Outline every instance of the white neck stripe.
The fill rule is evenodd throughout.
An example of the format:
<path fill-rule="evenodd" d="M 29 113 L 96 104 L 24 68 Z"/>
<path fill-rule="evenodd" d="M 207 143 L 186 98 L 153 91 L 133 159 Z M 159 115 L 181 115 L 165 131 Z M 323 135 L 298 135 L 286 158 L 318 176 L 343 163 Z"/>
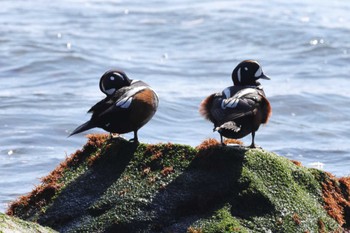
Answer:
<path fill-rule="evenodd" d="M 238 78 L 239 83 L 241 83 L 241 68 L 239 68 L 237 72 Z"/>

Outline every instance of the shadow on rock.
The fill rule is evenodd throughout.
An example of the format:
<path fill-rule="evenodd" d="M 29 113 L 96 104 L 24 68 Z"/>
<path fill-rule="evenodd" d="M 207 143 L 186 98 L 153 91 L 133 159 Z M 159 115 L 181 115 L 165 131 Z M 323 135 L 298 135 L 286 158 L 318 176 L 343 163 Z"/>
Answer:
<path fill-rule="evenodd" d="M 204 217 L 208 217 L 212 215 L 214 211 L 221 208 L 226 203 L 235 203 L 237 207 L 239 204 L 236 200 L 238 189 L 238 180 L 241 176 L 245 150 L 237 148 L 223 147 L 219 146 L 214 150 L 202 156 L 196 157 L 184 171 L 168 185 L 158 191 L 152 199 L 150 205 L 143 209 L 140 215 L 149 216 L 150 221 L 135 221 L 131 224 L 115 224 L 106 230 L 109 232 L 186 232 L 188 228 L 196 221 Z"/>
<path fill-rule="evenodd" d="M 40 224 L 48 226 L 60 231 L 66 231 L 63 229 L 69 229 L 74 228 L 73 225 L 78 224 L 82 217 L 86 216 L 89 206 L 97 200 L 121 175 L 132 158 L 137 146 L 123 139 L 111 139 L 106 146 L 104 150 L 95 155 L 95 158 L 89 161 L 90 163 L 88 171 L 82 171 L 80 176 L 66 186 L 58 195 L 54 202 L 38 220 Z M 102 154 L 104 156 L 98 156 Z"/>

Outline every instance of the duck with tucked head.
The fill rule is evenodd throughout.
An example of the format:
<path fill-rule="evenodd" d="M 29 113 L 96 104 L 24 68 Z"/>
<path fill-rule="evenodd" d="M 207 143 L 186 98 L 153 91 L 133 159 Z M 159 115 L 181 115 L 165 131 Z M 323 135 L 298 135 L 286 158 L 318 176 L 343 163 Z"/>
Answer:
<path fill-rule="evenodd" d="M 103 74 L 100 80 L 100 90 L 107 95 L 105 98 L 90 108 L 89 113 L 92 113 L 91 119 L 74 130 L 69 136 L 97 127 L 105 130 L 113 134 L 122 134 L 130 132 L 134 132 L 134 137 L 132 140 L 136 143 L 138 143 L 138 138 L 137 131 L 143 126 L 153 117 L 157 109 L 159 100 L 157 95 L 153 89 L 147 84 L 139 80 L 130 80 L 124 72 L 117 70 L 111 70 Z"/>
<path fill-rule="evenodd" d="M 241 138 L 251 133 L 252 135 L 252 142 L 250 146 L 252 148 L 256 147 L 254 140 L 255 136 L 255 132 L 259 129 L 260 125 L 267 123 L 272 112 L 270 104 L 266 97 L 261 84 L 256 80 L 261 79 L 269 79 L 263 72 L 259 62 L 252 60 L 244 60 L 233 70 L 232 75 L 233 86 L 228 87 L 220 93 L 216 93 L 209 96 L 201 102 L 199 111 L 205 118 L 214 124 L 214 131 L 218 131 L 223 145 L 223 137 L 236 139 Z"/>

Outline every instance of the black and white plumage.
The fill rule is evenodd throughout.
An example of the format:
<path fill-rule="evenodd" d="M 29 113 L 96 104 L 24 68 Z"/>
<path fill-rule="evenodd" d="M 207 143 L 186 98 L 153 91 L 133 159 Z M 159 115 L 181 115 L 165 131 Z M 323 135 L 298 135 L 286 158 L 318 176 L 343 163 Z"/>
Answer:
<path fill-rule="evenodd" d="M 204 117 L 214 123 L 214 131 L 219 131 L 222 145 L 223 143 L 223 137 L 238 139 L 252 133 L 252 142 L 250 147 L 255 147 L 255 141 L 254 143 L 255 133 L 261 124 L 267 123 L 272 111 L 270 104 L 266 97 L 262 87 L 257 80 L 260 79 L 270 79 L 266 76 L 265 76 L 259 63 L 253 60 L 246 60 L 239 63 L 232 73 L 232 78 L 234 85 L 226 88 L 220 93 L 212 94 L 202 101 L 199 111 Z"/>
<path fill-rule="evenodd" d="M 100 90 L 108 96 L 90 108 L 89 113 L 93 113 L 91 119 L 74 130 L 69 136 L 97 127 L 101 128 L 111 133 L 123 134 L 134 131 L 134 141 L 138 142 L 137 131 L 143 126 L 153 117 L 157 109 L 159 100 L 157 95 L 153 89 L 147 84 L 138 80 L 130 80 L 123 71 L 113 70 L 107 72 L 101 77 L 100 84 Z"/>

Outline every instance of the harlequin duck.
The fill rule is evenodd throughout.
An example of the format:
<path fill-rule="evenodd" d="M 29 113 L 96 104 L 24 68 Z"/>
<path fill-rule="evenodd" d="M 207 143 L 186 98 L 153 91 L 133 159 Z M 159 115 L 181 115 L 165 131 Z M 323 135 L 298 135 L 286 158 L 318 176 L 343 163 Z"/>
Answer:
<path fill-rule="evenodd" d="M 267 123 L 272 112 L 270 104 L 266 97 L 262 87 L 257 80 L 260 79 L 270 79 L 264 74 L 260 65 L 257 61 L 251 60 L 245 60 L 239 63 L 232 73 L 232 78 L 234 85 L 226 88 L 220 93 L 216 93 L 209 96 L 201 102 L 199 112 L 207 119 L 214 123 L 214 131 L 218 131 L 223 145 L 223 137 L 238 139 L 252 133 L 252 142 L 250 146 L 252 148 L 256 148 L 254 140 L 255 134 L 261 124 Z"/>
<path fill-rule="evenodd" d="M 142 81 L 129 79 L 124 72 L 117 70 L 111 70 L 103 74 L 100 80 L 100 90 L 108 96 L 93 106 L 88 112 L 92 113 L 91 119 L 74 130 L 69 136 L 97 127 L 101 128 L 111 133 L 124 134 L 122 133 L 134 132 L 134 136 L 133 141 L 138 143 L 138 138 L 137 131 L 151 119 L 157 110 L 159 100 L 157 95 L 154 90 L 152 90 L 150 86 Z"/>

